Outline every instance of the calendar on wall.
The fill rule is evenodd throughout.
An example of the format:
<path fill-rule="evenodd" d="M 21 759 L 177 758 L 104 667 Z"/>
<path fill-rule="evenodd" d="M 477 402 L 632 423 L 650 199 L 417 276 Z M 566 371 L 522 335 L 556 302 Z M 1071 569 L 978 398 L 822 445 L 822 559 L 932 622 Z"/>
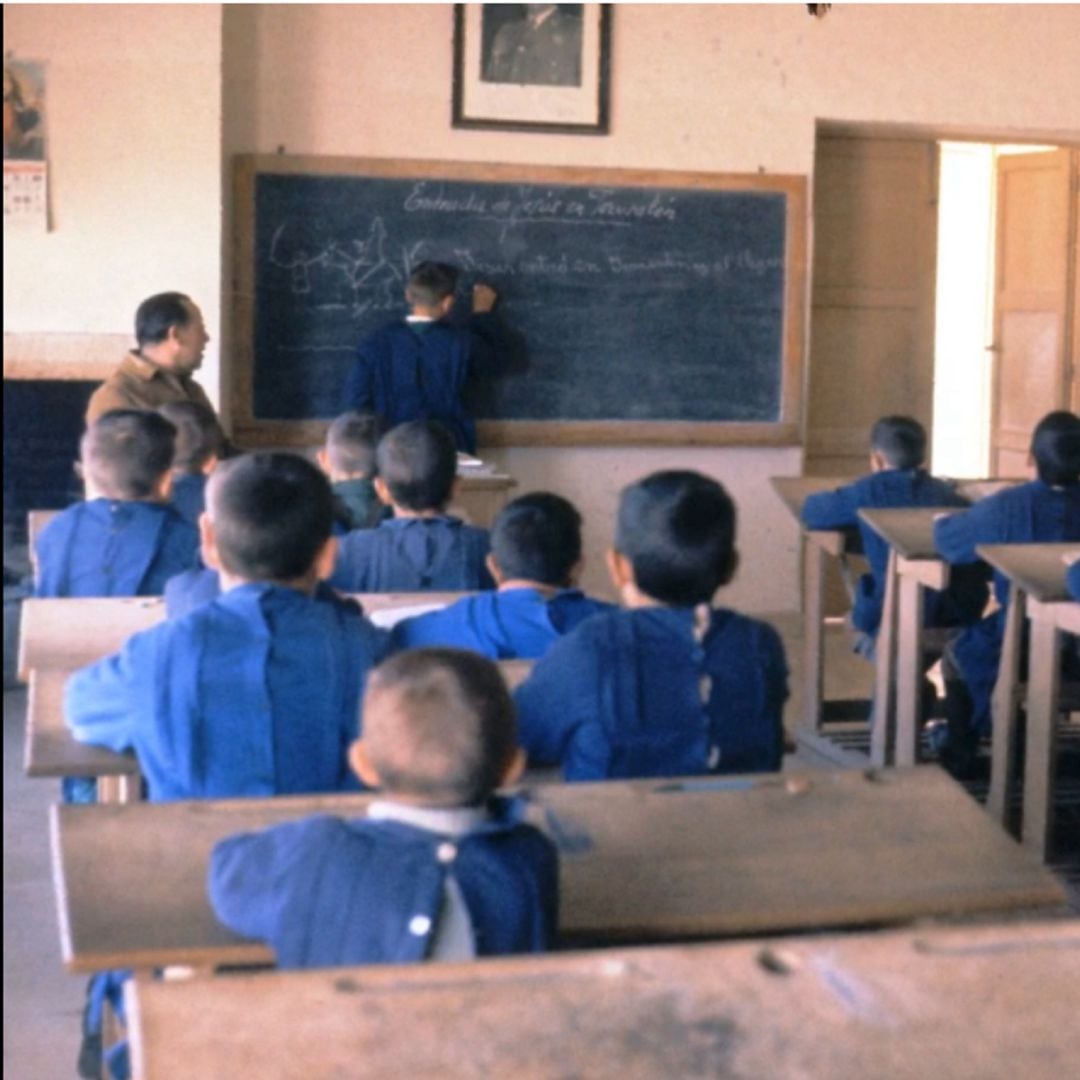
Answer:
<path fill-rule="evenodd" d="M 46 141 L 45 128 L 45 87 L 44 64 L 37 61 L 17 60 L 9 56 L 4 63 L 4 225 L 23 223 L 45 230 L 48 218 Z"/>

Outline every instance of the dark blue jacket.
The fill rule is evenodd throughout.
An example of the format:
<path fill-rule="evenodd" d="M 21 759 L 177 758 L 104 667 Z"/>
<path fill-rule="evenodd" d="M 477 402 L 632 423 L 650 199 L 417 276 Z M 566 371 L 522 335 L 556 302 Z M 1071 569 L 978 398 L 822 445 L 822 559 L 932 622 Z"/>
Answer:
<path fill-rule="evenodd" d="M 1004 490 L 977 503 L 968 510 L 937 521 L 934 530 L 935 547 L 949 563 L 966 564 L 977 561 L 976 545 L 985 544 L 1057 542 L 1080 541 L 1080 484 L 1057 489 L 1037 480 Z M 1004 631 L 1005 604 L 1008 598 L 1008 579 L 995 571 L 994 592 L 1002 607 L 964 632 L 955 644 L 954 655 L 974 702 L 973 722 L 977 730 L 985 732 L 990 724 L 990 701 L 997 674 Z"/>
<path fill-rule="evenodd" d="M 367 477 L 334 482 L 332 486 L 334 498 L 334 534 L 338 536 L 344 535 L 353 529 L 372 528 L 392 516 L 392 510 L 378 499 L 372 480 Z"/>
<path fill-rule="evenodd" d="M 563 589 L 549 598 L 534 588 L 523 587 L 482 593 L 464 598 L 441 610 L 406 619 L 396 624 L 391 632 L 394 649 L 441 645 L 465 648 L 495 659 L 536 659 L 542 656 L 554 641 L 592 615 L 613 609 L 613 605 L 589 598 L 577 589 Z"/>
<path fill-rule="evenodd" d="M 495 815 L 490 823 L 454 839 L 397 821 L 351 820 L 321 815 L 222 840 L 212 853 L 208 886 L 211 903 L 220 921 L 236 932 L 271 944 L 280 967 L 291 968 L 422 961 L 428 956 L 437 930 L 447 875 L 452 873 L 462 892 L 475 935 L 477 956 L 545 951 L 553 941 L 558 917 L 558 860 L 552 843 L 532 826 L 521 823 L 518 808 L 493 799 Z M 445 859 L 449 839 L 455 855 Z"/>
<path fill-rule="evenodd" d="M 476 446 L 475 426 L 465 410 L 462 397 L 470 373 L 485 373 L 496 365 L 497 322 L 492 315 L 473 315 L 465 327 L 446 320 L 417 323 L 398 321 L 383 327 L 362 342 L 346 383 L 344 409 L 372 410 L 393 426 L 408 421 L 429 419 L 441 422 L 452 433 L 459 449 L 474 453 Z"/>
<path fill-rule="evenodd" d="M 197 526 L 199 517 L 205 509 L 205 490 L 208 478 L 203 473 L 185 473 L 174 477 L 171 500 L 174 507 L 181 516 L 193 526 Z"/>
<path fill-rule="evenodd" d="M 336 564 L 329 584 L 346 592 L 448 591 L 489 589 L 495 586 L 484 562 L 490 547 L 488 531 L 465 524 L 453 516 L 431 518 L 392 518 L 373 529 L 355 530 L 340 539 Z"/>
<path fill-rule="evenodd" d="M 153 801 L 332 791 L 356 787 L 346 763 L 346 750 L 358 732 L 359 703 L 368 671 L 383 657 L 388 638 L 349 606 L 316 601 L 295 590 L 266 584 L 239 585 L 180 619 L 166 621 L 130 638 L 120 652 L 74 673 L 65 690 L 65 715 L 76 739 L 118 751 L 135 750 Z"/>
<path fill-rule="evenodd" d="M 1066 583 L 1068 591 L 1073 598 L 1080 600 L 1080 558 L 1068 567 L 1066 575 Z"/>
<path fill-rule="evenodd" d="M 170 506 L 152 502 L 110 500 L 101 498 L 75 504 L 62 512 L 43 529 L 36 544 L 37 574 L 35 595 L 39 597 L 89 597 L 161 595 L 168 578 L 198 564 L 199 533 Z"/>
<path fill-rule="evenodd" d="M 533 765 L 561 763 L 567 780 L 771 771 L 780 767 L 782 752 L 782 709 L 787 696 L 787 667 L 779 634 L 769 625 L 724 609 L 713 610 L 711 625 L 700 646 L 693 637 L 693 609 L 650 607 L 597 615 L 556 641 L 516 692 L 520 741 Z M 700 690 L 702 677 L 711 677 L 711 690 L 705 703 Z"/>
<path fill-rule="evenodd" d="M 907 470 L 890 469 L 870 474 L 835 491 L 812 494 L 804 502 L 802 514 L 804 524 L 810 529 L 831 529 L 858 526 L 871 572 L 861 577 L 857 586 L 852 615 L 853 626 L 865 633 L 876 636 L 882 615 L 889 548 L 884 539 L 860 519 L 858 510 L 915 507 L 963 507 L 968 503 L 946 482 L 933 477 L 921 469 Z M 981 615 L 988 598 L 988 588 L 978 575 L 959 575 L 943 593 L 926 590 L 925 626 L 953 626 L 973 622 Z"/>

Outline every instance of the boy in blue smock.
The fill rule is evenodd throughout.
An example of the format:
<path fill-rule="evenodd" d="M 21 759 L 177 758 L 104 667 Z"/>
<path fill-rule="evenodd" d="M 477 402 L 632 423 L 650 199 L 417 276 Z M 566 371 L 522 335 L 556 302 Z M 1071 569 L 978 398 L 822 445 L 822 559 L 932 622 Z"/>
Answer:
<path fill-rule="evenodd" d="M 781 639 L 771 626 L 726 609 L 710 607 L 715 592 L 732 578 L 737 565 L 735 505 L 718 482 L 692 471 L 658 471 L 622 491 L 614 547 L 608 554 L 609 569 L 626 609 L 597 615 L 554 643 L 516 693 L 521 741 L 532 766 L 560 764 L 567 781 L 778 770 L 783 753 L 782 711 L 787 695 L 787 668 Z"/>
<path fill-rule="evenodd" d="M 540 831 L 523 822 L 519 803 L 493 795 L 497 788 L 515 781 L 524 761 L 517 743 L 512 704 L 500 673 L 489 660 L 461 650 L 427 649 L 402 653 L 385 662 L 370 677 L 364 700 L 362 739 L 353 746 L 349 759 L 364 782 L 382 791 L 363 819 L 349 820 L 321 815 L 220 841 L 212 853 L 207 891 L 219 920 L 239 934 L 268 942 L 282 968 L 468 959 L 481 956 L 544 951 L 551 944 L 557 926 L 558 874 L 556 849 Z"/>
<path fill-rule="evenodd" d="M 456 481 L 456 450 L 452 437 L 442 425 L 433 421 L 416 421 L 396 426 L 381 439 L 377 447 L 375 488 L 382 500 L 393 508 L 394 516 L 373 529 L 354 530 L 340 539 L 338 557 L 329 584 L 345 592 L 462 591 L 492 588 L 494 584 L 485 561 L 490 547 L 488 531 L 467 525 L 446 512 Z"/>
<path fill-rule="evenodd" d="M 805 500 L 802 513 L 803 523 L 812 530 L 858 527 L 871 572 L 860 577 L 856 587 L 851 622 L 861 636 L 855 649 L 870 659 L 882 615 L 889 550 L 888 544 L 858 516 L 861 509 L 920 507 L 960 507 L 968 505 L 949 483 L 929 475 L 924 468 L 927 434 L 919 422 L 906 416 L 884 416 L 872 426 L 870 438 L 871 474 L 831 492 L 812 494 Z M 926 589 L 925 626 L 948 627 L 971 623 L 980 617 L 988 599 L 988 589 L 981 574 L 957 574 L 943 593 Z"/>
<path fill-rule="evenodd" d="M 175 451 L 172 466 L 171 503 L 186 521 L 197 527 L 199 518 L 205 507 L 205 488 L 208 477 L 220 458 L 221 448 L 220 429 L 212 410 L 198 402 L 171 402 L 159 407 L 156 411 L 174 425 L 177 432 Z"/>
<path fill-rule="evenodd" d="M 390 515 L 390 510 L 379 498 L 374 488 L 375 452 L 382 425 L 374 414 L 351 411 L 340 415 L 329 425 L 324 446 L 318 452 L 318 463 L 330 479 L 335 501 L 335 533 L 340 536 L 354 529 L 372 528 Z"/>
<path fill-rule="evenodd" d="M 472 312 L 467 325 L 457 325 L 450 320 L 459 274 L 454 266 L 430 261 L 419 264 L 411 273 L 404 293 L 411 310 L 407 317 L 383 327 L 361 343 L 345 389 L 345 408 L 374 411 L 390 426 L 413 420 L 438 420 L 451 434 L 458 448 L 474 454 L 476 447 L 475 426 L 461 399 L 470 378 L 494 372 L 499 358 L 499 325 L 493 310 L 497 295 L 490 286 L 479 283 L 473 287 Z"/>
<path fill-rule="evenodd" d="M 582 563 L 581 517 L 569 501 L 553 493 L 537 492 L 514 499 L 498 514 L 491 531 L 491 550 L 487 562 L 498 589 L 462 599 L 444 609 L 401 621 L 391 631 L 395 648 L 411 648 L 428 645 L 451 645 L 472 650 L 494 659 L 536 659 L 543 655 L 554 641 L 592 615 L 612 609 L 612 605 L 588 597 L 573 586 Z"/>
<path fill-rule="evenodd" d="M 1060 542 L 1080 542 L 1080 418 L 1068 411 L 1055 411 L 1042 418 L 1033 433 L 1030 452 L 1036 471 L 1035 480 L 1000 491 L 961 513 L 944 516 L 935 522 L 934 537 L 937 552 L 954 565 L 978 562 L 976 547 L 982 544 Z M 946 654 L 946 707 L 948 726 L 948 744 L 942 752 L 942 763 L 960 779 L 970 776 L 977 766 L 978 739 L 990 731 L 992 691 L 996 681 L 1004 632 L 1005 608 L 1009 592 L 1007 578 L 995 572 L 994 590 L 1001 607 L 964 632 Z"/>
<path fill-rule="evenodd" d="M 39 597 L 89 597 L 161 595 L 166 579 L 197 564 L 199 541 L 196 528 L 183 520 L 168 502 L 176 434 L 174 426 L 156 413 L 138 410 L 114 410 L 104 414 L 84 433 L 80 448 L 81 469 L 86 488 L 86 500 L 64 510 L 44 528 L 36 543 L 35 595 Z"/>
<path fill-rule="evenodd" d="M 294 454 L 251 454 L 219 465 L 208 484 L 208 508 L 201 521 L 203 559 L 219 571 L 223 592 L 217 600 L 131 637 L 120 652 L 79 671 L 68 682 L 65 698 L 66 720 L 76 739 L 118 751 L 135 750 L 152 800 L 246 796 L 335 791 L 349 786 L 346 751 L 356 732 L 359 701 L 366 674 L 384 652 L 387 639 L 351 606 L 316 601 L 311 594 L 333 561 L 335 544 L 331 534 L 333 505 L 328 481 L 315 466 Z"/>

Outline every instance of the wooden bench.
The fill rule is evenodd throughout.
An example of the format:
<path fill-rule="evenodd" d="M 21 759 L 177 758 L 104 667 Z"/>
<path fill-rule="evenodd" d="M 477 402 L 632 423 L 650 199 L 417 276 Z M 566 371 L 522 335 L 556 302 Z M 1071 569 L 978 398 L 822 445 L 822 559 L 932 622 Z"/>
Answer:
<path fill-rule="evenodd" d="M 1063 888 L 1038 860 L 1014 842 L 939 768 L 928 767 L 880 772 L 849 770 L 793 775 L 541 785 L 527 789 L 527 818 L 548 832 L 560 849 L 561 937 L 564 943 L 633 942 L 900 922 L 917 918 L 1060 905 Z M 321 812 L 361 817 L 369 795 L 143 804 L 51 807 L 51 830 L 63 960 L 71 972 L 178 964 L 210 966 L 267 962 L 268 947 L 240 938 L 218 924 L 208 904 L 205 884 L 210 851 L 220 838 Z"/>
<path fill-rule="evenodd" d="M 1080 997 L 1080 926 L 1049 921 L 1042 924 L 936 929 L 494 959 L 464 964 L 371 967 L 232 975 L 165 983 L 140 974 L 127 990 L 135 1075 L 143 1080 L 173 1080 L 182 1061 L 184 1074 L 214 1080 L 254 1077 L 675 1077 L 931 1077 L 942 1080 L 994 1077 L 1059 1080 L 1075 1073 L 1080 1051 L 1076 1004 Z"/>

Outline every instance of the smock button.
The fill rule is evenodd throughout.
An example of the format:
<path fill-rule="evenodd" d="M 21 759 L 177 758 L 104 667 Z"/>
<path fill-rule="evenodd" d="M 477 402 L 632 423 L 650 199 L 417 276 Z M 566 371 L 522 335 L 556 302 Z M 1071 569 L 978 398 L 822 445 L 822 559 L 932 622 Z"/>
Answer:
<path fill-rule="evenodd" d="M 451 863 L 456 857 L 457 853 L 457 849 L 455 844 L 448 842 L 444 842 L 439 844 L 436 850 L 436 858 L 441 863 Z"/>
<path fill-rule="evenodd" d="M 424 915 L 416 915 L 409 921 L 409 932 L 416 936 L 424 936 L 428 934 L 431 928 L 432 922 L 430 918 Z"/>
<path fill-rule="evenodd" d="M 710 771 L 715 769 L 719 766 L 722 756 L 720 747 L 714 745 L 710 750 L 707 761 L 707 767 Z"/>

